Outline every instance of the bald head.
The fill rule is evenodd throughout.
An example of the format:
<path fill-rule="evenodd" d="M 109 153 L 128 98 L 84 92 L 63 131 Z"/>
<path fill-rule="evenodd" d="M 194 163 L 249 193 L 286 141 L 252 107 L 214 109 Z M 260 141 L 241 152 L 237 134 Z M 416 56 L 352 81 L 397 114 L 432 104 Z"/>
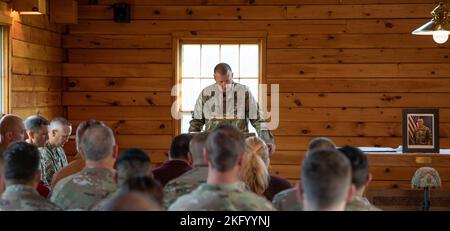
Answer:
<path fill-rule="evenodd" d="M 162 208 L 153 200 L 142 193 L 138 192 L 131 191 L 131 192 L 124 193 L 108 203 L 104 208 L 105 211 L 162 211 Z"/>
<path fill-rule="evenodd" d="M 25 141 L 26 137 L 26 131 L 22 119 L 16 115 L 9 114 L 4 116 L 0 119 L 0 127 L 1 145 L 5 147 L 9 145 L 11 143 L 19 141 Z"/>

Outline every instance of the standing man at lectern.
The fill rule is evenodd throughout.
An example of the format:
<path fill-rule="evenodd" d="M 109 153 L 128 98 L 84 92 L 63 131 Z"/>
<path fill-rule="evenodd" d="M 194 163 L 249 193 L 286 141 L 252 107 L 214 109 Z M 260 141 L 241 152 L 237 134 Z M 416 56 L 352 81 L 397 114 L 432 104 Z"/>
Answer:
<path fill-rule="evenodd" d="M 225 63 L 218 63 L 214 69 L 214 79 L 216 83 L 203 89 L 196 102 L 193 114 L 193 118 L 190 122 L 189 132 L 201 132 L 204 125 L 204 131 L 209 131 L 222 124 L 230 124 L 236 126 L 242 133 L 248 133 L 248 123 L 250 122 L 258 134 L 268 145 L 271 155 L 275 150 L 274 139 L 272 133 L 266 128 L 264 119 L 257 102 L 251 93 L 248 87 L 233 81 L 233 73 L 230 66 Z"/>

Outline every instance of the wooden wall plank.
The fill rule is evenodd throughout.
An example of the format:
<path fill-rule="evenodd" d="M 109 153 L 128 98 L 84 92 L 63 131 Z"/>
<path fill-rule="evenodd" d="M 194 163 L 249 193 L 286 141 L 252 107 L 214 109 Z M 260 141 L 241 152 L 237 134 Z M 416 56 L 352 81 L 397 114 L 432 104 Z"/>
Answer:
<path fill-rule="evenodd" d="M 26 58 L 36 60 L 52 62 L 62 62 L 63 52 L 61 48 L 56 48 L 43 45 L 34 44 L 25 42 L 18 40 L 12 39 L 12 55 L 16 57 Z"/>
<path fill-rule="evenodd" d="M 148 91 L 165 92 L 172 87 L 172 80 L 168 78 L 68 78 L 67 83 L 68 91 L 123 91 L 127 92 L 144 91 Z"/>
<path fill-rule="evenodd" d="M 63 66 L 63 70 L 64 76 L 71 77 L 171 77 L 171 64 L 86 64 L 64 63 Z"/>
<path fill-rule="evenodd" d="M 170 107 L 105 107 L 101 107 L 97 106 L 85 107 L 74 106 L 68 108 L 68 118 L 71 120 L 87 120 L 91 119 L 104 120 L 171 120 L 171 112 Z"/>
<path fill-rule="evenodd" d="M 81 48 L 85 49 L 92 48 L 109 48 L 113 49 L 122 48 L 132 48 L 136 49 L 141 48 L 172 48 L 172 41 L 170 36 L 166 35 L 100 35 L 76 35 L 70 34 L 63 36 L 63 46 L 66 48 Z"/>
<path fill-rule="evenodd" d="M 92 64 L 96 63 L 125 64 L 129 63 L 132 64 L 170 64 L 172 61 L 172 49 L 70 49 L 68 52 L 68 62 L 73 63 L 87 63 Z"/>
<path fill-rule="evenodd" d="M 63 105 L 70 106 L 76 105 L 81 106 L 85 105 L 112 106 L 172 106 L 172 98 L 170 92 L 161 92 L 145 93 L 139 92 L 131 94 L 128 92 L 65 92 L 63 95 Z"/>
<path fill-rule="evenodd" d="M 124 2 L 136 5 L 305 5 L 314 4 L 312 5 L 321 4 L 376 4 L 409 3 L 427 3 L 432 4 L 435 2 L 432 0 L 207 0 L 209 1 L 201 0 L 154 0 L 150 1 L 146 0 L 122 0 Z M 97 0 L 95 5 L 111 5 L 117 2 L 114 0 Z M 79 5 L 92 5 L 92 3 L 88 0 L 79 0 Z"/>

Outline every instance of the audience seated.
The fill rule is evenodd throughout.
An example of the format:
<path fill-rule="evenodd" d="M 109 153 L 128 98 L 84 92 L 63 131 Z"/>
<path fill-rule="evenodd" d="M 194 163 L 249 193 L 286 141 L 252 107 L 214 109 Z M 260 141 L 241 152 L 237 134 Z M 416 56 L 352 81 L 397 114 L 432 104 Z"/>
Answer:
<path fill-rule="evenodd" d="M 175 178 L 192 169 L 190 165 L 189 156 L 188 158 L 189 146 L 190 141 L 194 135 L 188 134 L 182 134 L 175 137 L 172 142 L 170 147 L 169 154 L 169 161 L 165 162 L 159 167 L 153 170 L 153 174 L 156 180 L 157 180 L 164 186 L 171 180 Z"/>
<path fill-rule="evenodd" d="M 352 172 L 352 182 L 356 189 L 356 193 L 352 199 L 346 206 L 346 211 L 380 211 L 380 209 L 370 203 L 363 195 L 366 188 L 370 182 L 372 177 L 369 171 L 368 157 L 359 149 L 355 147 L 349 146 L 345 146 L 337 149 L 347 157 L 350 161 Z"/>
<path fill-rule="evenodd" d="M 91 210 L 100 210 L 109 201 L 120 195 L 122 186 L 128 179 L 138 177 L 142 177 L 147 176 L 152 178 L 153 176 L 151 170 L 151 162 L 147 154 L 144 150 L 135 148 L 131 148 L 124 151 L 116 161 L 116 176 L 119 189 L 109 195 L 91 208 Z"/>
<path fill-rule="evenodd" d="M 169 210 L 187 211 L 198 210 L 223 210 L 228 211 L 237 210 L 241 211 L 264 210 L 274 210 L 270 202 L 254 193 L 245 189 L 245 185 L 239 180 L 239 173 L 242 165 L 245 148 L 244 135 L 236 128 L 229 125 L 224 125 L 216 128 L 213 132 L 208 135 L 206 146 L 204 150 L 204 158 L 207 160 L 209 165 L 207 183 L 201 185 L 196 189 L 190 193 L 179 198 L 169 207 Z"/>
<path fill-rule="evenodd" d="M 94 120 L 88 120 L 80 123 L 77 128 L 75 140 L 77 153 L 73 160 L 67 165 L 55 173 L 53 176 L 51 185 L 53 187 L 62 179 L 66 177 L 77 173 L 81 171 L 85 166 L 85 160 L 80 150 L 81 142 L 82 137 L 86 130 L 88 128 L 94 125 L 104 125 L 104 123 L 100 121 Z"/>
<path fill-rule="evenodd" d="M 72 129 L 71 122 L 61 117 L 53 119 L 50 123 L 49 130 L 49 138 L 44 147 L 40 148 L 41 158 L 41 162 L 42 180 L 46 185 L 51 186 L 53 174 L 58 171 L 68 164 L 67 158 L 64 151 L 63 146 L 68 140 L 70 136 Z"/>
<path fill-rule="evenodd" d="M 55 187 L 50 198 L 50 200 L 65 210 L 87 210 L 94 204 L 106 197 L 117 189 L 117 185 L 115 181 L 115 172 L 113 168 L 117 156 L 118 150 L 112 130 L 106 126 L 100 125 L 94 125 L 86 129 L 81 141 L 80 150 L 83 154 L 86 166 L 81 172 L 62 179 Z"/>
<path fill-rule="evenodd" d="M 145 193 L 132 191 L 122 194 L 110 202 L 105 206 L 104 211 L 162 211 L 161 206 L 156 202 L 150 198 L 143 194 Z"/>
<path fill-rule="evenodd" d="M 168 208 L 175 200 L 181 196 L 191 192 L 195 189 L 201 184 L 205 183 L 207 179 L 208 175 L 208 162 L 203 157 L 203 151 L 209 132 L 204 132 L 198 134 L 194 136 L 190 142 L 189 147 L 189 152 L 190 158 L 193 163 L 193 169 L 188 171 L 182 175 L 172 180 L 164 186 L 164 202 L 165 208 Z"/>
<path fill-rule="evenodd" d="M 355 188 L 353 184 L 351 184 L 351 169 L 350 160 L 337 150 L 329 149 L 317 149 L 308 154 L 302 165 L 301 182 L 298 188 L 299 196 L 302 199 L 305 211 L 342 211 L 345 209 L 346 203 L 352 199 L 355 192 Z"/>
<path fill-rule="evenodd" d="M 4 152 L 8 147 L 11 144 L 18 141 L 25 141 L 26 136 L 26 132 L 22 119 L 16 115 L 8 114 L 3 116 L 0 120 L 0 154 Z"/>
<path fill-rule="evenodd" d="M 296 187 L 292 188 L 280 192 L 280 193 L 276 194 L 272 202 L 274 206 L 277 210 L 284 211 L 298 211 L 303 209 L 303 204 L 298 202 L 297 197 Z M 318 137 L 311 140 L 308 145 L 308 149 L 307 154 L 317 149 L 337 149 L 334 143 L 331 139 L 324 137 Z"/>
<path fill-rule="evenodd" d="M 57 206 L 47 200 L 39 195 L 36 190 L 37 185 L 41 177 L 41 174 L 38 168 L 39 168 L 40 155 L 38 149 L 33 145 L 21 141 L 13 144 L 3 153 L 4 159 L 4 177 L 6 181 L 6 189 L 2 195 L 0 201 L 0 210 L 4 210 L 8 211 L 12 210 L 23 211 L 50 210 L 60 210 Z"/>

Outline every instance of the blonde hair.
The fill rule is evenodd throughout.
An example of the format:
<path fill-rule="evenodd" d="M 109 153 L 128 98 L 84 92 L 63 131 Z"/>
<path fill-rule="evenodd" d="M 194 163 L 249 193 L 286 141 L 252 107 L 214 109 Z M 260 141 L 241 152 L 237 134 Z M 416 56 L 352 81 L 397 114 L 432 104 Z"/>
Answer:
<path fill-rule="evenodd" d="M 245 183 L 249 189 L 259 195 L 263 195 L 269 185 L 269 179 L 270 177 L 268 168 L 269 160 L 269 151 L 267 146 L 265 142 L 261 139 L 257 137 L 250 137 L 246 139 L 245 157 L 240 172 L 240 179 Z"/>

